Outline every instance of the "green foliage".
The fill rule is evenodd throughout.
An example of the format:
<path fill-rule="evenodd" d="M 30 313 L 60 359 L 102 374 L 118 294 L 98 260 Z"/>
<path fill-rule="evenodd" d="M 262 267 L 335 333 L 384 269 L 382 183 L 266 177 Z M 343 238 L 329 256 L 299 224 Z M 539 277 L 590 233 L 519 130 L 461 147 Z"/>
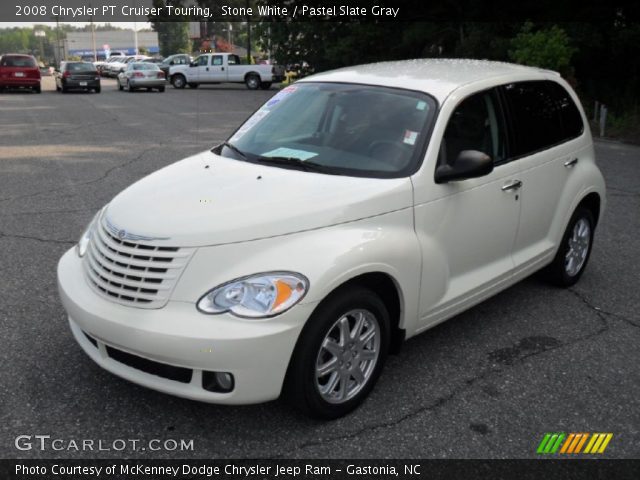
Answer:
<path fill-rule="evenodd" d="M 169 21 L 165 18 L 159 17 L 150 17 L 149 20 L 153 28 L 158 34 L 160 53 L 164 57 L 178 53 L 190 53 L 192 48 L 189 36 L 189 27 L 188 22 Z M 160 7 L 169 4 L 176 6 L 181 6 L 184 4 L 183 0 L 153 0 L 153 7 Z"/>
<path fill-rule="evenodd" d="M 516 37 L 511 40 L 509 54 L 510 59 L 517 63 L 545 68 L 566 73 L 571 63 L 571 58 L 576 51 L 576 49 L 570 45 L 570 39 L 563 29 L 555 25 L 548 28 L 535 31 L 532 23 L 526 22 Z"/>

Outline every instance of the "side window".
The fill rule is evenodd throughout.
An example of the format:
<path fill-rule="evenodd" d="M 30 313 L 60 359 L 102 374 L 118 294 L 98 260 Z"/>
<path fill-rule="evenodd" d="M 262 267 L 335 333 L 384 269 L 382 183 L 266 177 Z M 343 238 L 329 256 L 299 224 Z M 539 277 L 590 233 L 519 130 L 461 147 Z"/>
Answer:
<path fill-rule="evenodd" d="M 453 166 L 460 153 L 465 150 L 475 150 L 489 155 L 496 164 L 505 159 L 505 139 L 504 128 L 495 90 L 491 90 L 472 95 L 461 102 L 455 109 L 450 118 L 440 147 L 439 164 L 448 164 Z"/>
<path fill-rule="evenodd" d="M 227 58 L 228 64 L 231 65 L 235 65 L 239 63 L 237 60 L 237 57 L 234 55 L 229 55 Z"/>
<path fill-rule="evenodd" d="M 544 81 L 533 81 L 510 84 L 503 88 L 508 102 L 514 130 L 514 138 L 512 155 L 518 157 L 548 148 L 559 143 L 563 140 L 562 126 L 556 100 Z"/>
<path fill-rule="evenodd" d="M 223 57 L 220 55 L 214 55 L 212 59 L 212 65 L 215 66 L 222 66 L 223 64 Z"/>
<path fill-rule="evenodd" d="M 546 82 L 551 93 L 555 99 L 558 110 L 559 110 L 563 129 L 563 140 L 568 140 L 580 136 L 584 130 L 583 120 L 575 103 L 565 88 L 559 84 L 554 82 Z"/>
<path fill-rule="evenodd" d="M 207 66 L 208 64 L 208 59 L 209 57 L 205 55 L 204 55 L 197 57 L 196 61 L 195 61 L 198 66 Z"/>

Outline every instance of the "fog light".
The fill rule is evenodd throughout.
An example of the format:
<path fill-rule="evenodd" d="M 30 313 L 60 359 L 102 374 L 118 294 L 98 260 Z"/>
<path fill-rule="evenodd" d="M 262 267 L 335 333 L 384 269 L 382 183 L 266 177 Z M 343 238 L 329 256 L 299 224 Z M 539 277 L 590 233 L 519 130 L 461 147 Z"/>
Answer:
<path fill-rule="evenodd" d="M 202 385 L 203 389 L 213 392 L 222 393 L 228 393 L 232 391 L 234 387 L 234 378 L 232 374 L 227 372 L 217 372 L 203 371 L 202 378 Z"/>

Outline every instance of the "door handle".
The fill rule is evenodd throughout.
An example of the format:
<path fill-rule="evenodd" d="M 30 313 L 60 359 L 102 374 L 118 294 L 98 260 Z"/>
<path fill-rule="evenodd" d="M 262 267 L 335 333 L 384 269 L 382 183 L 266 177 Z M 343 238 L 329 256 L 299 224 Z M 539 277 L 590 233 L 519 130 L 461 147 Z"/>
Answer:
<path fill-rule="evenodd" d="M 224 71 L 225 68 L 223 67 L 221 67 L 221 71 Z"/>
<path fill-rule="evenodd" d="M 512 182 L 503 186 L 501 189 L 506 192 L 509 191 L 513 190 L 517 190 L 522 187 L 522 183 L 520 180 L 516 180 Z"/>
<path fill-rule="evenodd" d="M 209 67 L 208 68 L 207 66 L 206 71 L 209 71 Z"/>
<path fill-rule="evenodd" d="M 564 167 L 569 168 L 571 168 L 575 166 L 578 162 L 578 158 L 574 158 L 564 163 Z"/>

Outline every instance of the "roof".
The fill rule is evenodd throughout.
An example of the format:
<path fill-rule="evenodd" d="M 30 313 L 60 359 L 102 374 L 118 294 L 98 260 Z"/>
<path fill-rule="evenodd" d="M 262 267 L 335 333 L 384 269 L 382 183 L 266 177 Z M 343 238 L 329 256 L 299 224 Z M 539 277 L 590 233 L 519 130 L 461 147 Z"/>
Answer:
<path fill-rule="evenodd" d="M 490 79 L 502 79 L 506 81 L 525 78 L 532 79 L 538 79 L 547 78 L 551 75 L 557 76 L 557 72 L 508 63 L 483 60 L 461 59 L 415 59 L 411 60 L 376 63 L 343 68 L 306 77 L 302 81 L 347 82 L 395 87 L 423 91 L 431 94 L 440 101 L 444 100 L 450 93 L 463 85 L 484 81 Z"/>

